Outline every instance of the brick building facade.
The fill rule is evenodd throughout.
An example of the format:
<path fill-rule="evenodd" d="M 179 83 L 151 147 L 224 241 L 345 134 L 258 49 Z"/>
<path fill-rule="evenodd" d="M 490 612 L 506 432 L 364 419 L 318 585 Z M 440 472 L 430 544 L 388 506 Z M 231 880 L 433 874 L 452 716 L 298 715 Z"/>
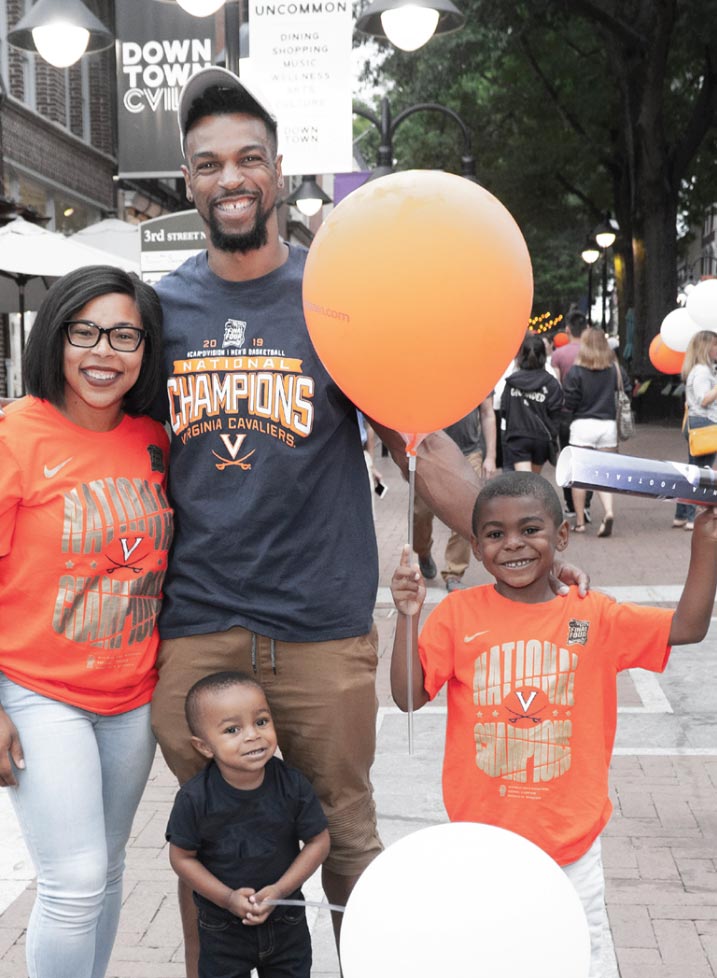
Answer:
<path fill-rule="evenodd" d="M 48 229 L 70 232 L 100 219 L 116 209 L 114 100 L 115 96 L 114 55 L 111 50 L 84 57 L 69 69 L 54 68 L 38 56 L 17 49 L 7 43 L 7 33 L 29 9 L 32 0 L 0 0 L 0 179 L 2 195 L 20 208 L 30 207 L 45 217 Z M 7 392 L 6 365 L 14 352 L 16 360 L 18 351 L 10 349 L 9 309 L 3 308 L 3 328 L 0 332 L 0 394 Z M 113 0 L 86 0 L 86 4 L 99 19 L 112 29 L 114 17 Z"/>

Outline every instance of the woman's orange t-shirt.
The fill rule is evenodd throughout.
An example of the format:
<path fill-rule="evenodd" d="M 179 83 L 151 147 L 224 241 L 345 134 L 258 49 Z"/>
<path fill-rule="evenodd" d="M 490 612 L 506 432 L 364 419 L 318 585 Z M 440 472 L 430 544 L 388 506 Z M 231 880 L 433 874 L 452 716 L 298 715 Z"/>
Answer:
<path fill-rule="evenodd" d="M 29 396 L 9 406 L 0 426 L 0 670 L 12 681 L 41 694 L 103 715 L 131 710 L 149 701 L 156 681 L 157 618 L 173 529 L 173 515 L 166 496 L 168 438 L 162 426 L 147 418 L 124 417 L 114 431 L 93 432 L 73 424 L 48 402 Z"/>

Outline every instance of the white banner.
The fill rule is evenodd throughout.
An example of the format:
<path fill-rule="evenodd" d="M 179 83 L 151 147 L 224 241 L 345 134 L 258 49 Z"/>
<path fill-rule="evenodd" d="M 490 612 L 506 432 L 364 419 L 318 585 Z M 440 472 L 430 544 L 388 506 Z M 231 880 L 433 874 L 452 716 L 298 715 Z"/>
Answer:
<path fill-rule="evenodd" d="M 283 155 L 283 171 L 286 175 L 346 172 L 352 170 L 352 9 L 350 0 L 249 0 L 249 32 L 250 58 L 242 60 L 240 74 L 250 84 L 253 79 L 270 102 L 279 122 L 279 150 Z"/>

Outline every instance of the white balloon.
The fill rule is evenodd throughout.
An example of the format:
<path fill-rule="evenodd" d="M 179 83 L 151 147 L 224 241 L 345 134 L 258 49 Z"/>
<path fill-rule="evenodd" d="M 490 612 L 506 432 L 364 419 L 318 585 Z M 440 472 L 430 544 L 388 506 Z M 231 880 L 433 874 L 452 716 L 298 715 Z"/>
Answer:
<path fill-rule="evenodd" d="M 457 822 L 426 828 L 402 838 L 381 853 L 359 878 L 346 906 L 340 940 L 342 968 L 345 978 L 435 978 L 442 975 L 468 978 L 514 978 L 525 974 L 533 978 L 588 978 L 591 942 L 580 898 L 561 868 L 543 851 L 519 835 L 494 826 Z"/>
<path fill-rule="evenodd" d="M 717 331 L 717 279 L 706 279 L 696 285 L 689 295 L 686 304 L 687 311 L 691 317 L 702 329 L 707 330 Z"/>
<path fill-rule="evenodd" d="M 668 313 L 662 323 L 660 333 L 665 346 L 676 352 L 685 352 L 692 336 L 703 328 L 693 320 L 686 308 L 678 308 Z"/>

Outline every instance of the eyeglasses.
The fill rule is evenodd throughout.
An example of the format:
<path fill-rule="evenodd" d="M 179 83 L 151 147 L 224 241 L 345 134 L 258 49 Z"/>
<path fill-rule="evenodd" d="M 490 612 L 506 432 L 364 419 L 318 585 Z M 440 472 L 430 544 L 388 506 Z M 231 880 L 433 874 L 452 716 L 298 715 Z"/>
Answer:
<path fill-rule="evenodd" d="M 72 346 L 83 348 L 92 348 L 99 344 L 102 334 L 107 336 L 110 347 L 115 351 L 128 353 L 136 351 L 145 338 L 145 331 L 129 324 L 121 323 L 108 328 L 104 328 L 91 321 L 86 320 L 66 321 L 64 328 L 68 341 Z"/>

